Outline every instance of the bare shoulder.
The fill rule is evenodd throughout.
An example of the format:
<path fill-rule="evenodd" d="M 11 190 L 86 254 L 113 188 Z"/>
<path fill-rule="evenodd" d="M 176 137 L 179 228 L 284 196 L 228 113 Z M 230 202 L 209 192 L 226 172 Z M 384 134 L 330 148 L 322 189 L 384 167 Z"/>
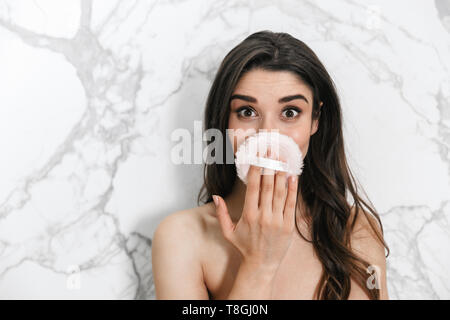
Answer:
<path fill-rule="evenodd" d="M 205 244 L 204 236 L 207 228 L 211 205 L 202 205 L 204 206 L 177 211 L 169 215 L 162 220 L 157 227 L 154 233 L 152 241 L 152 268 L 157 299 L 208 299 L 208 293 L 204 283 L 202 265 L 202 257 Z M 187 280 L 179 282 L 180 278 Z"/>
<path fill-rule="evenodd" d="M 210 225 L 214 222 L 215 218 L 213 213 L 215 212 L 213 207 L 210 203 L 201 206 L 178 211 L 171 213 L 162 220 L 157 227 L 154 233 L 153 242 L 157 242 L 163 238 L 165 239 L 165 245 L 172 245 L 177 247 L 181 251 L 186 252 L 186 250 L 198 258 L 201 253 Z"/>
<path fill-rule="evenodd" d="M 382 229 L 380 224 L 376 218 L 371 213 L 364 210 L 362 208 L 358 211 L 354 208 L 352 208 L 349 222 L 354 221 L 354 226 L 351 233 L 351 249 L 355 254 L 369 263 L 370 265 L 367 271 L 369 278 L 372 273 L 376 272 L 376 276 L 377 282 L 372 285 L 381 290 L 381 299 L 388 299 L 386 276 L 386 261 L 385 248 L 378 236 L 379 236 L 383 239 Z M 349 298 L 359 299 L 365 297 L 365 294 L 358 288 L 353 287 L 354 283 L 352 279 L 352 291 Z"/>
<path fill-rule="evenodd" d="M 364 240 L 362 239 L 368 240 L 377 238 L 377 232 L 381 237 L 382 233 L 382 229 L 380 224 L 378 220 L 369 212 L 361 208 L 357 211 L 355 207 L 352 207 L 350 214 L 349 222 L 354 224 L 352 228 L 352 240 L 357 240 L 355 239 Z"/>
<path fill-rule="evenodd" d="M 174 212 L 165 217 L 160 223 L 155 231 L 155 235 L 158 233 L 169 232 L 174 234 L 174 236 L 186 237 L 190 237 L 191 240 L 201 240 L 200 238 L 205 235 L 205 233 L 212 222 L 216 220 L 214 214 L 214 206 L 210 203 L 199 206 Z"/>
<path fill-rule="evenodd" d="M 354 251 L 365 258 L 374 260 L 380 263 L 385 261 L 385 253 L 384 246 L 381 240 L 384 240 L 381 226 L 377 219 L 370 213 L 360 208 L 358 213 L 354 207 L 352 209 L 349 221 L 350 222 L 354 221 L 354 225 L 351 232 L 351 246 Z"/>

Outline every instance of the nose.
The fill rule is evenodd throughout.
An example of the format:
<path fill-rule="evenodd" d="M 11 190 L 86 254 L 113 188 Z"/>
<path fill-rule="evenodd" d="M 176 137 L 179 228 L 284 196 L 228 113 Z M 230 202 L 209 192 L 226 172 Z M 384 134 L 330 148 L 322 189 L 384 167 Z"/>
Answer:
<path fill-rule="evenodd" d="M 272 119 L 272 116 L 268 115 L 266 117 L 265 115 L 260 123 L 259 130 L 260 131 L 265 131 L 270 132 L 279 131 L 279 128 L 277 128 L 276 123 L 274 119 Z"/>
<path fill-rule="evenodd" d="M 276 120 L 277 120 L 275 116 L 271 115 L 265 115 L 260 122 L 259 128 L 259 132 L 263 132 L 276 133 L 283 134 Z M 271 152 L 273 157 L 276 158 L 279 156 L 279 149 L 280 147 L 276 144 L 275 145 L 271 145 L 270 144 L 269 149 L 273 150 Z M 263 150 L 263 153 L 267 151 L 265 147 L 264 146 Z"/>

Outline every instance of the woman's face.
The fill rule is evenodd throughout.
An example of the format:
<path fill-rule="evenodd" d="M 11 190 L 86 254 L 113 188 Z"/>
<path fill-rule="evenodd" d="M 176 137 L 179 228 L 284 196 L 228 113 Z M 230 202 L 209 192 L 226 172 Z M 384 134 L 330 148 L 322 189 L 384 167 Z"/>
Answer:
<path fill-rule="evenodd" d="M 253 133 L 264 129 L 268 131 L 277 129 L 279 133 L 289 136 L 295 141 L 301 150 L 304 159 L 308 149 L 310 137 L 318 130 L 318 120 L 312 121 L 313 94 L 309 87 L 293 74 L 286 71 L 275 71 L 253 70 L 244 75 L 238 83 L 232 95 L 230 105 L 230 114 L 228 124 L 228 129 L 234 129 L 233 149 L 235 153 L 238 145 L 248 136 L 249 131 L 246 137 L 246 130 L 254 130 Z M 295 95 L 294 99 L 286 99 L 280 103 L 279 99 Z"/>

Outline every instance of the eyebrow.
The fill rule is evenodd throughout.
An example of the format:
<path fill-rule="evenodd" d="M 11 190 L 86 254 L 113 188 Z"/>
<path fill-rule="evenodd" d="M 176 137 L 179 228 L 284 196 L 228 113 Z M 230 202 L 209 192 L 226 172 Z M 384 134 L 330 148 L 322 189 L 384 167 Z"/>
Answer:
<path fill-rule="evenodd" d="M 297 99 L 301 99 L 309 103 L 305 96 L 304 96 L 301 94 L 294 94 L 296 95 L 291 95 L 284 97 L 281 98 L 277 101 L 280 103 L 284 103 Z M 240 99 L 249 102 L 257 103 L 258 102 L 256 98 L 250 96 L 238 94 L 236 94 L 231 96 L 230 102 L 234 99 Z"/>

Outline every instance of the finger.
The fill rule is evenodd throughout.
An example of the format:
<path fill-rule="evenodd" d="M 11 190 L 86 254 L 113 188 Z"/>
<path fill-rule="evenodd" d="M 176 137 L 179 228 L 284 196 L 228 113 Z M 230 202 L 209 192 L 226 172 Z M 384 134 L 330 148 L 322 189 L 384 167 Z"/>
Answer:
<path fill-rule="evenodd" d="M 257 212 L 258 208 L 259 197 L 260 189 L 261 171 L 261 167 L 256 166 L 251 164 L 247 176 L 247 182 L 245 198 L 244 203 L 244 212 Z M 259 154 L 257 151 L 257 157 Z"/>
<path fill-rule="evenodd" d="M 298 177 L 296 175 L 290 177 L 289 180 L 288 188 L 288 192 L 284 209 L 284 222 L 288 229 L 290 230 L 294 227 L 295 223 L 296 201 L 297 197 Z"/>
<path fill-rule="evenodd" d="M 273 209 L 273 213 L 278 215 L 282 220 L 283 216 L 284 206 L 287 195 L 287 181 L 286 172 L 282 171 L 276 171 L 274 179 L 274 190 L 272 206 Z M 277 154 L 274 155 L 275 160 L 280 160 L 281 156 Z"/>
<path fill-rule="evenodd" d="M 216 207 L 216 214 L 218 218 L 221 228 L 222 232 L 224 236 L 228 240 L 232 238 L 235 227 L 235 226 L 230 217 L 225 201 L 219 196 L 213 195 L 213 198 L 216 197 L 215 201 Z"/>
<path fill-rule="evenodd" d="M 281 218 L 283 218 L 283 213 L 287 195 L 288 191 L 286 172 L 280 171 L 278 171 L 275 176 L 275 186 L 273 202 L 273 213 L 277 215 Z"/>
<path fill-rule="evenodd" d="M 264 168 L 264 174 L 262 175 L 261 188 L 260 210 L 272 213 L 273 190 L 274 188 L 274 170 L 266 168 Z M 272 157 L 270 149 L 268 149 L 266 157 L 270 158 Z"/>

